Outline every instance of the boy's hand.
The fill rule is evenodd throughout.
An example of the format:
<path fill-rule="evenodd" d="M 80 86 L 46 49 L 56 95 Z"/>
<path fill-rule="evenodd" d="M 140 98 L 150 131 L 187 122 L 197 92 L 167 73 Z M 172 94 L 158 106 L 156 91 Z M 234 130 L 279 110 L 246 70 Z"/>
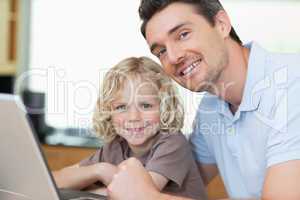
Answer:
<path fill-rule="evenodd" d="M 93 193 L 105 196 L 107 196 L 107 191 L 106 187 L 98 187 L 93 189 L 89 189 L 86 191 Z"/>
<path fill-rule="evenodd" d="M 99 180 L 105 185 L 108 186 L 111 182 L 113 177 L 118 171 L 118 167 L 109 163 L 102 162 L 100 163 L 95 164 L 95 171 Z"/>
<path fill-rule="evenodd" d="M 131 158 L 118 165 L 119 169 L 118 173 L 114 175 L 112 182 L 108 186 L 108 195 L 111 199 L 118 200 L 122 199 L 123 200 L 136 200 L 134 199 L 141 200 L 139 199 L 148 200 L 154 200 L 159 199 L 160 194 L 153 182 L 151 177 L 140 162 L 136 158 Z"/>

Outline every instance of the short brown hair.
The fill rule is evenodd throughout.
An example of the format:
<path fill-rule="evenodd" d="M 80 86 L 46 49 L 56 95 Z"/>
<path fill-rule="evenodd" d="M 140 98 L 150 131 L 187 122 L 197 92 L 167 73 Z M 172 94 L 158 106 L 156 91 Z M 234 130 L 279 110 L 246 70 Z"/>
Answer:
<path fill-rule="evenodd" d="M 146 26 L 148 22 L 152 17 L 153 15 L 167 7 L 169 5 L 173 3 L 178 2 L 194 5 L 201 16 L 203 16 L 213 27 L 215 24 L 214 16 L 221 10 L 225 10 L 224 9 L 222 5 L 219 1 L 220 0 L 141 0 L 141 2 L 139 8 L 139 15 L 142 21 L 141 30 L 142 35 L 143 34 L 144 38 L 146 38 Z M 231 29 L 230 36 L 231 38 L 241 45 L 243 43 L 242 42 L 239 37 L 235 31 L 233 27 Z"/>

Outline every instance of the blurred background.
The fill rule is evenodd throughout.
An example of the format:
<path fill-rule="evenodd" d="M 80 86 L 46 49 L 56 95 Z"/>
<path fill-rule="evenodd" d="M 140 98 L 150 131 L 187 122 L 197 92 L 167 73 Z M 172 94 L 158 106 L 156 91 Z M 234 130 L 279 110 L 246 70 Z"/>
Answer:
<path fill-rule="evenodd" d="M 22 94 L 30 116 L 41 141 L 48 144 L 56 144 L 93 147 L 101 145 L 101 141 L 94 140 L 94 135 L 91 129 L 91 120 L 100 84 L 106 71 L 122 59 L 131 56 L 148 56 L 158 61 L 150 53 L 147 45 L 139 30 L 140 22 L 137 11 L 140 0 L 129 0 L 125 1 L 115 0 L 106 1 L 96 0 L 0 0 L 0 92 Z M 264 47 L 272 51 L 291 52 L 300 52 L 300 26 L 296 23 L 300 16 L 300 1 L 296 0 L 256 0 L 222 0 L 223 5 L 229 14 L 233 25 L 243 42 L 257 41 Z M 184 104 L 186 116 L 183 132 L 188 135 L 191 131 L 192 123 L 198 105 L 201 100 L 202 94 L 189 92 L 178 86 Z"/>

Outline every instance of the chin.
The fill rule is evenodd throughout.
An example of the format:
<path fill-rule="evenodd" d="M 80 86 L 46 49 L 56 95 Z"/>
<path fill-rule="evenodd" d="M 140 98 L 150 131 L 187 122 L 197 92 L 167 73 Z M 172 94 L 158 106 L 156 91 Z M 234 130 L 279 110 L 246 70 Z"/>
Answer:
<path fill-rule="evenodd" d="M 140 140 L 136 141 L 128 141 L 129 144 L 133 146 L 140 146 L 144 144 L 145 142 L 145 140 Z"/>
<path fill-rule="evenodd" d="M 186 88 L 194 92 L 208 92 L 215 88 L 215 84 L 212 80 L 208 79 L 204 79 L 203 77 L 197 79 L 198 80 L 196 83 L 196 79 L 188 88 Z M 198 81 L 201 80 L 203 81 Z"/>
<path fill-rule="evenodd" d="M 195 87 L 194 92 L 209 92 L 211 87 L 212 86 L 204 85 L 200 85 L 202 86 Z"/>
<path fill-rule="evenodd" d="M 184 88 L 189 90 L 193 92 L 200 92 L 202 91 L 198 91 L 202 88 L 201 86 L 199 87 L 196 83 L 195 85 L 196 81 L 190 80 L 188 81 L 175 81 Z"/>
<path fill-rule="evenodd" d="M 206 87 L 207 89 L 208 87 L 204 85 L 199 85 L 201 86 L 197 85 L 193 85 L 181 84 L 181 86 L 193 92 L 202 92 L 206 91 Z"/>

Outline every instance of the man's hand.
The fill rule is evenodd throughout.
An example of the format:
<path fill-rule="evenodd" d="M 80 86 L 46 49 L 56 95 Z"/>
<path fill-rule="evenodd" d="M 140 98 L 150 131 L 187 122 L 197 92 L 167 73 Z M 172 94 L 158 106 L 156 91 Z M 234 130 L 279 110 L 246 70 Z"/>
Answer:
<path fill-rule="evenodd" d="M 119 164 L 119 169 L 118 173 L 114 175 L 113 179 L 110 185 L 108 185 L 108 195 L 111 199 L 118 200 L 122 199 L 123 200 L 141 200 L 139 199 L 148 200 L 156 200 L 160 199 L 160 194 L 153 182 L 151 177 L 140 162 L 136 158 L 131 158 Z"/>

